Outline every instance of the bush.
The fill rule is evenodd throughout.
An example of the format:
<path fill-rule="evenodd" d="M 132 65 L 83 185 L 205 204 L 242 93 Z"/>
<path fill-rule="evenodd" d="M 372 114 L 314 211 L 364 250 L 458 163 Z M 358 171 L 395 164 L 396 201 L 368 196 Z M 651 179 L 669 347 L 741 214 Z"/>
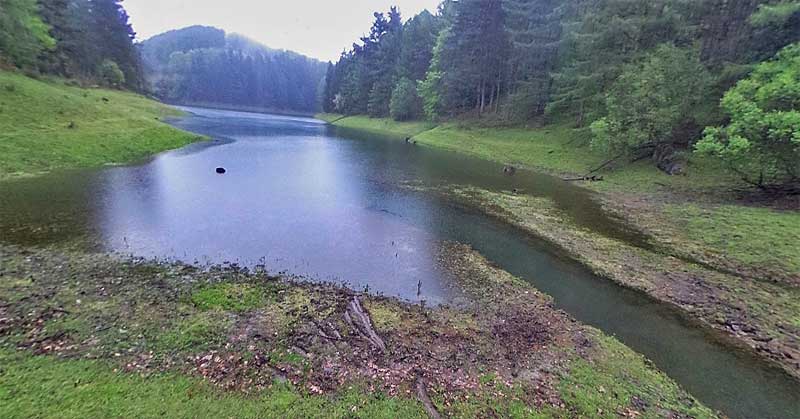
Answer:
<path fill-rule="evenodd" d="M 402 78 L 397 84 L 392 93 L 390 104 L 390 114 L 393 119 L 399 121 L 404 121 L 414 119 L 419 116 L 421 104 L 416 88 L 413 82 L 406 78 Z"/>
<path fill-rule="evenodd" d="M 683 49 L 665 43 L 636 63 L 626 65 L 621 75 L 614 83 L 606 97 L 608 116 L 595 121 L 591 126 L 593 137 L 592 146 L 614 153 L 634 153 L 656 149 L 661 145 L 674 143 L 674 132 L 692 123 L 694 114 L 708 91 L 710 77 L 699 59 L 699 52 L 695 49 Z"/>
<path fill-rule="evenodd" d="M 116 62 L 106 59 L 99 66 L 98 73 L 103 83 L 108 86 L 115 87 L 119 87 L 125 83 L 125 76 Z"/>
<path fill-rule="evenodd" d="M 775 59 L 759 64 L 750 76 L 738 83 L 726 93 L 721 102 L 722 109 L 729 117 L 730 121 L 726 126 L 706 128 L 703 139 L 696 145 L 697 152 L 717 156 L 745 181 L 762 189 L 778 188 L 784 190 L 800 191 L 800 42 L 784 48 L 776 55 Z"/>

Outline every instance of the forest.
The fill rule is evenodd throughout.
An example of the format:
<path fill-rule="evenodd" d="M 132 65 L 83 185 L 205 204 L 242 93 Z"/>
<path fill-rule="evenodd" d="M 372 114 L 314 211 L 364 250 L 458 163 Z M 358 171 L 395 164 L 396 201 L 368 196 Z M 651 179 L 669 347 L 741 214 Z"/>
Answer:
<path fill-rule="evenodd" d="M 175 103 L 232 106 L 263 110 L 288 110 L 310 113 L 317 111 L 319 90 L 325 74 L 325 63 L 288 51 L 274 50 L 238 35 L 227 34 L 222 30 L 210 27 L 194 26 L 154 36 L 142 43 L 141 47 L 147 81 L 156 96 L 166 101 Z"/>
<path fill-rule="evenodd" d="M 687 152 L 719 157 L 729 170 L 755 188 L 783 194 L 800 192 L 800 43 L 800 2 L 751 0 L 567 0 L 444 0 L 435 14 L 425 11 L 404 22 L 398 8 L 376 14 L 370 31 L 328 67 L 322 105 L 325 112 L 409 120 L 466 120 L 485 125 L 567 124 L 584 129 L 591 138 L 591 146 L 607 153 L 610 159 L 650 160 L 670 175 L 684 171 Z"/>
<path fill-rule="evenodd" d="M 0 0 L 0 62 L 23 69 L 30 75 L 47 74 L 65 77 L 75 80 L 138 91 L 145 89 L 141 63 L 137 49 L 134 43 L 135 33 L 128 21 L 128 16 L 120 0 Z"/>
<path fill-rule="evenodd" d="M 21 69 L 31 76 L 50 75 L 66 78 L 85 85 L 99 85 L 155 95 L 160 99 L 174 103 L 232 106 L 255 109 L 312 113 L 317 110 L 319 91 L 326 70 L 323 63 L 289 51 L 273 50 L 237 35 L 226 35 L 223 30 L 197 26 L 165 33 L 143 42 L 136 42 L 136 36 L 121 0 L 0 0 L 0 64 Z"/>

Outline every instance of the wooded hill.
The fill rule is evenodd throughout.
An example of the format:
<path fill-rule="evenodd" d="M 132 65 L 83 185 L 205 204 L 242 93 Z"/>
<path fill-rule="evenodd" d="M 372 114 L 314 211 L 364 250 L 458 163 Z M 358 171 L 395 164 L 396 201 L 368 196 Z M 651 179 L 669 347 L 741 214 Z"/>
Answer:
<path fill-rule="evenodd" d="M 606 151 L 610 158 L 629 159 L 650 158 L 668 173 L 681 173 L 686 152 L 699 152 L 717 156 L 744 180 L 762 189 L 783 192 L 800 192 L 800 45 L 800 1 L 776 0 L 445 0 L 435 14 L 425 11 L 403 23 L 397 7 L 385 14 L 376 12 L 371 31 L 327 69 L 323 108 L 328 113 L 359 114 L 403 120 L 464 118 L 484 123 L 514 125 L 567 123 L 587 130 L 592 146 Z"/>
<path fill-rule="evenodd" d="M 325 75 L 325 63 L 288 51 L 271 49 L 241 36 L 224 32 L 213 27 L 193 26 L 187 28 L 171 31 L 152 37 L 141 44 L 148 85 L 159 98 L 174 103 L 213 105 L 264 110 L 292 111 L 312 113 L 318 109 L 319 94 Z"/>

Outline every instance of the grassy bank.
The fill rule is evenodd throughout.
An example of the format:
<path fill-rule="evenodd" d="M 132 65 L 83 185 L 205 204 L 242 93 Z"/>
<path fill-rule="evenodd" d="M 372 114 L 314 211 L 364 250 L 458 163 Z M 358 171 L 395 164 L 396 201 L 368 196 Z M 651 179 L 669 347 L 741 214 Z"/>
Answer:
<path fill-rule="evenodd" d="M 383 134 L 389 134 L 404 137 L 411 137 L 436 127 L 431 123 L 422 121 L 399 122 L 389 119 L 376 119 L 360 116 L 344 117 L 343 115 L 331 114 L 316 114 L 317 118 L 341 127 Z"/>
<path fill-rule="evenodd" d="M 800 256 L 796 243 L 800 241 L 800 202 L 756 203 L 743 200 L 731 190 L 743 187 L 736 178 L 725 172 L 717 162 L 692 156 L 685 175 L 669 176 L 647 161 L 621 165 L 599 172 L 606 180 L 582 185 L 598 192 L 608 208 L 629 221 L 634 228 L 644 231 L 665 253 L 689 259 L 752 279 L 800 285 Z M 511 128 L 483 128 L 462 124 L 448 123 L 422 131 L 424 124 L 397 123 L 387 119 L 373 119 L 361 116 L 345 117 L 325 114 L 323 118 L 339 126 L 389 132 L 404 136 L 412 136 L 421 144 L 468 154 L 505 164 L 513 164 L 561 176 L 579 175 L 601 165 L 608 157 L 589 147 L 587 133 L 560 124 L 533 129 Z"/>
<path fill-rule="evenodd" d="M 337 126 L 414 138 L 418 143 L 467 154 L 505 164 L 512 164 L 553 174 L 573 176 L 585 173 L 603 164 L 607 159 L 606 155 L 589 147 L 589 138 L 587 132 L 556 124 L 534 129 L 516 128 L 484 128 L 465 123 L 446 123 L 438 125 L 423 121 L 397 122 L 387 118 L 371 118 L 364 116 L 346 116 L 334 114 L 318 114 L 318 118 Z M 655 185 L 663 184 L 670 188 L 689 191 L 734 184 L 738 184 L 734 178 L 724 173 L 718 164 L 695 157 L 690 163 L 693 170 L 688 171 L 686 176 L 669 176 L 646 162 L 628 165 L 620 170 L 603 171 L 606 180 L 589 186 L 598 190 L 621 191 L 648 191 Z"/>
<path fill-rule="evenodd" d="M 467 299 L 458 307 L 424 307 L 329 286 L 293 283 L 258 270 L 250 272 L 232 268 L 216 268 L 206 271 L 180 265 L 164 265 L 118 259 L 61 248 L 23 249 L 0 245 L 0 416 L 5 418 L 115 416 L 156 417 L 236 416 L 240 417 L 426 417 L 426 406 L 450 417 L 712 417 L 716 416 L 637 354 L 614 339 L 578 323 L 552 307 L 550 299 L 509 274 L 493 267 L 468 247 L 445 243 L 440 250 L 440 261 L 456 278 Z M 381 349 L 368 334 L 352 305 L 357 300 L 386 349 Z"/>
<path fill-rule="evenodd" d="M 578 227 L 547 198 L 520 195 L 509 192 L 495 192 L 474 188 L 447 188 L 439 192 L 471 205 L 477 206 L 485 212 L 527 231 L 556 245 L 597 274 L 627 287 L 641 291 L 658 300 L 683 310 L 709 327 L 728 334 L 743 347 L 752 349 L 800 380 L 800 338 L 797 333 L 800 328 L 800 288 L 788 287 L 770 282 L 743 280 L 740 276 L 715 270 L 653 250 L 643 249 Z"/>
<path fill-rule="evenodd" d="M 62 80 L 39 81 L 14 73 L 0 70 L 0 179 L 15 176 L 36 174 L 61 169 L 98 166 L 136 161 L 157 152 L 182 146 L 199 139 L 196 135 L 177 130 L 160 121 L 164 117 L 179 115 L 176 110 L 132 93 L 99 89 L 85 89 L 66 85 Z"/>

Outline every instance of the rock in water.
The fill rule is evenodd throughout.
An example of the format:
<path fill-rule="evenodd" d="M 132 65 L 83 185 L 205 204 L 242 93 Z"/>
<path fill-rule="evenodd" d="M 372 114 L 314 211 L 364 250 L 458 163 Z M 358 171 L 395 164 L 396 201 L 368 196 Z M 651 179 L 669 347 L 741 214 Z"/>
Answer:
<path fill-rule="evenodd" d="M 217 167 L 216 169 L 216 173 L 219 174 L 224 174 L 226 173 L 226 169 L 222 167 Z"/>

